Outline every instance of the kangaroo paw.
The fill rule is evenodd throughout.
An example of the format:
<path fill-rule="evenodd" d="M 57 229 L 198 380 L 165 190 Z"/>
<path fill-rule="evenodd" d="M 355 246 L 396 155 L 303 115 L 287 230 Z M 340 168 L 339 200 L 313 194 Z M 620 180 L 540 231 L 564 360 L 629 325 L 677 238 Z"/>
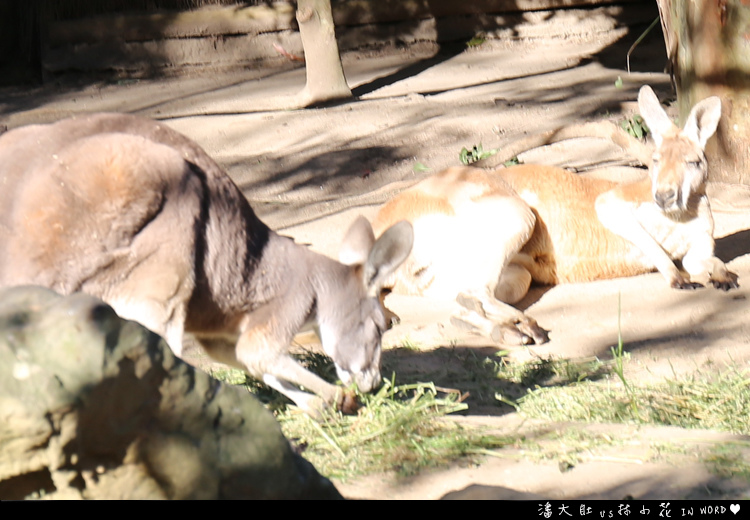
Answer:
<path fill-rule="evenodd" d="M 337 399 L 336 409 L 346 415 L 355 415 L 361 406 L 354 392 L 347 390 L 342 390 Z"/>
<path fill-rule="evenodd" d="M 513 345 L 529 345 L 534 343 L 534 339 L 526 334 L 522 332 L 513 325 L 507 324 L 495 324 L 495 325 L 490 336 L 493 341 L 497 343 Z"/>
<path fill-rule="evenodd" d="M 533 343 L 538 345 L 539 344 L 547 343 L 549 339 L 548 331 L 540 327 L 534 319 L 527 316 L 520 319 L 514 324 L 517 329 L 527 336 L 533 339 Z"/>
<path fill-rule="evenodd" d="M 539 345 L 549 341 L 548 331 L 542 329 L 532 318 L 524 318 L 513 323 L 496 323 L 491 334 L 491 338 L 498 343 L 526 345 L 535 344 Z"/>
<path fill-rule="evenodd" d="M 460 329 L 467 330 L 492 339 L 494 342 L 512 345 L 524 345 L 545 343 L 549 340 L 547 331 L 538 326 L 534 319 L 524 317 L 502 322 L 491 321 L 472 312 L 464 311 L 451 317 L 451 323 Z"/>
<path fill-rule="evenodd" d="M 686 290 L 693 290 L 697 289 L 704 288 L 704 285 L 696 282 L 692 282 L 681 276 L 679 276 L 672 279 L 670 286 L 675 289 Z"/>
<path fill-rule="evenodd" d="M 712 284 L 714 288 L 719 289 L 725 291 L 732 289 L 739 288 L 738 275 L 732 272 L 727 271 L 726 276 L 720 279 L 712 277 L 709 281 Z"/>
<path fill-rule="evenodd" d="M 297 401 L 296 403 L 299 409 L 318 422 L 322 422 L 327 414 L 333 408 L 327 401 L 319 396 L 308 394 L 309 397 Z M 361 406 L 355 394 L 342 388 L 336 399 L 335 405 L 335 409 L 346 415 L 354 415 Z"/>

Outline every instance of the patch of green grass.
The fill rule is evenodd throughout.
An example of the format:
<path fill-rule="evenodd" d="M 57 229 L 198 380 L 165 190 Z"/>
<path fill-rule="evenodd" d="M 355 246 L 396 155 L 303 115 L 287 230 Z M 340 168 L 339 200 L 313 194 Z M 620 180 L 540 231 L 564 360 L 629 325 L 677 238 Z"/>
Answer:
<path fill-rule="evenodd" d="M 426 172 L 430 171 L 431 169 L 430 167 L 420 162 L 416 162 L 413 167 L 413 171 L 417 173 Z"/>
<path fill-rule="evenodd" d="M 514 156 L 514 157 L 506 161 L 502 164 L 506 167 L 508 167 L 521 164 L 521 163 L 520 159 L 516 156 Z"/>
<path fill-rule="evenodd" d="M 586 460 L 600 458 L 600 452 L 612 447 L 622 446 L 629 442 L 627 438 L 611 436 L 603 433 L 597 433 L 575 428 L 567 428 L 560 430 L 554 430 L 532 439 L 523 439 L 519 445 L 525 459 L 539 462 L 544 461 L 557 461 L 561 472 L 566 471 Z"/>
<path fill-rule="evenodd" d="M 480 46 L 486 42 L 487 40 L 486 34 L 482 32 L 479 32 L 471 39 L 465 45 L 470 48 Z"/>
<path fill-rule="evenodd" d="M 530 391 L 513 403 L 517 410 L 530 417 L 552 421 L 606 422 L 663 425 L 691 428 L 715 429 L 735 433 L 747 433 L 748 418 L 750 414 L 750 370 L 733 366 L 722 372 L 708 375 L 699 373 L 650 385 L 635 385 L 625 378 L 625 364 L 629 355 L 625 352 L 620 323 L 621 305 L 618 300 L 618 344 L 610 350 L 614 359 L 607 364 L 594 364 L 560 360 L 540 360 L 518 366 L 501 366 L 497 376 L 515 379 Z M 601 381 L 600 375 L 612 371 L 619 379 L 619 384 L 613 381 Z M 559 378 L 563 384 L 547 384 L 547 377 Z"/>
<path fill-rule="evenodd" d="M 622 385 L 611 382 L 590 382 L 555 388 L 536 388 L 518 400 L 518 409 L 527 416 L 554 421 L 617 422 L 623 423 L 667 425 L 689 428 L 715 429 L 735 433 L 747 433 L 748 418 L 750 414 L 750 374 L 745 370 L 735 367 L 712 376 L 697 374 L 684 378 L 668 380 L 660 384 L 643 386 L 630 385 L 630 391 L 625 391 Z"/>
<path fill-rule="evenodd" d="M 713 447 L 702 459 L 704 463 L 710 467 L 712 472 L 722 478 L 729 478 L 738 477 L 750 482 L 750 443 L 727 442 Z"/>
<path fill-rule="evenodd" d="M 496 367 L 496 376 L 517 383 L 526 388 L 564 386 L 585 381 L 598 380 L 610 373 L 610 366 L 596 358 L 591 358 L 575 360 L 552 358 L 539 358 L 523 363 L 517 363 L 507 362 L 503 357 L 507 352 L 502 351 L 497 354 L 502 358 L 495 363 Z"/>
<path fill-rule="evenodd" d="M 243 371 L 238 369 L 223 366 L 221 367 L 214 367 L 209 370 L 209 375 L 215 379 L 230 385 L 245 385 L 248 378 L 247 374 Z"/>
<path fill-rule="evenodd" d="M 422 348 L 419 344 L 408 337 L 405 337 L 401 342 L 400 346 L 396 348 L 401 348 L 406 350 L 415 352 L 419 352 Z"/>
<path fill-rule="evenodd" d="M 615 406 L 616 402 L 601 392 L 600 386 L 608 387 L 609 383 L 602 385 L 593 383 L 607 377 L 612 372 L 611 363 L 605 363 L 597 358 L 578 360 L 539 358 L 525 363 L 511 363 L 501 360 L 497 365 L 497 377 L 514 382 L 526 390 L 524 395 L 515 400 L 510 399 L 506 396 L 496 395 L 496 399 L 511 405 L 518 411 L 529 417 L 563 422 L 580 420 L 593 421 L 587 414 L 587 407 L 596 402 L 600 407 Z"/>
<path fill-rule="evenodd" d="M 649 129 L 642 117 L 638 114 L 636 114 L 631 118 L 621 121 L 620 126 L 630 135 L 638 139 L 644 139 L 649 132 Z"/>
<path fill-rule="evenodd" d="M 384 471 L 394 471 L 402 475 L 416 474 L 424 468 L 444 466 L 462 460 L 466 461 L 509 443 L 508 439 L 486 434 L 476 428 L 466 428 L 444 418 L 450 414 L 468 409 L 460 393 L 439 389 L 432 383 L 396 384 L 395 373 L 391 380 L 386 380 L 378 392 L 373 394 L 358 394 L 359 401 L 363 405 L 356 416 L 348 416 L 331 410 L 326 412 L 321 423 L 294 408 L 287 408 L 287 399 L 237 369 L 214 370 L 213 376 L 229 384 L 242 384 L 274 412 L 286 437 L 302 448 L 304 456 L 325 476 L 342 478 Z M 295 357 L 307 368 L 329 381 L 336 381 L 335 367 L 329 358 L 321 354 L 306 352 Z M 418 351 L 420 346 L 407 338 L 400 348 Z"/>
<path fill-rule="evenodd" d="M 457 351 L 439 372 L 411 376 L 406 381 L 419 380 L 438 381 L 456 391 L 431 383 L 397 384 L 395 376 L 375 394 L 358 396 L 363 406 L 355 417 L 329 411 L 321 423 L 292 408 L 287 409 L 288 400 L 237 370 L 215 371 L 213 375 L 231 384 L 243 384 L 275 412 L 285 434 L 324 475 L 341 478 L 386 471 L 409 476 L 429 467 L 444 466 L 460 461 L 472 462 L 479 456 L 509 445 L 520 448 L 532 458 L 557 460 L 563 472 L 585 459 L 597 458 L 598 448 L 610 448 L 614 443 L 627 441 L 596 433 L 576 431 L 550 432 L 531 439 L 502 437 L 444 419 L 450 414 L 471 412 L 465 400 L 487 393 L 487 401 L 497 400 L 511 405 L 524 416 L 554 422 L 613 423 L 668 425 L 746 433 L 750 407 L 750 370 L 736 367 L 714 374 L 700 373 L 651 385 L 640 385 L 626 379 L 624 369 L 628 358 L 620 338 L 611 362 L 593 358 L 578 360 L 540 358 L 524 363 L 509 362 L 504 357 L 507 352 L 498 352 L 496 356 L 476 356 L 470 348 Z M 716 449 L 707 455 L 705 451 L 694 453 L 719 475 L 736 475 L 746 478 L 750 475 L 750 461 L 736 458 L 733 452 Z M 324 355 L 309 352 L 297 357 L 303 364 L 329 381 L 336 381 L 334 364 Z M 419 346 L 407 338 L 399 348 L 408 351 L 421 351 Z M 463 375 L 453 382 L 450 369 Z"/>
<path fill-rule="evenodd" d="M 499 152 L 497 149 L 488 150 L 484 150 L 481 143 L 477 145 L 475 145 L 470 149 L 465 148 L 467 147 L 462 148 L 459 154 L 459 159 L 463 165 L 469 165 L 492 156 Z"/>
<path fill-rule="evenodd" d="M 286 437 L 304 448 L 303 455 L 324 475 L 341 478 L 384 471 L 395 471 L 401 475 L 412 475 L 427 467 L 444 466 L 469 456 L 482 454 L 508 444 L 508 439 L 484 434 L 478 429 L 464 428 L 454 422 L 441 420 L 447 415 L 467 408 L 453 392 L 442 397 L 432 383 L 419 383 L 407 385 L 394 385 L 393 380 L 387 381 L 376 394 L 359 396 L 363 406 L 355 417 L 328 411 L 321 423 L 301 413 L 282 413 L 276 416 Z"/>

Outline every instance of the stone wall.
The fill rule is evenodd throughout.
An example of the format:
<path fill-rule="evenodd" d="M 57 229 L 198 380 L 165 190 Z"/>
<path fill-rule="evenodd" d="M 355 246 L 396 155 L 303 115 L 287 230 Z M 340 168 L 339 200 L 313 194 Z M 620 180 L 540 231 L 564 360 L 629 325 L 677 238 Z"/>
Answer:
<path fill-rule="evenodd" d="M 303 51 L 296 24 L 294 3 L 276 2 L 258 6 L 210 6 L 195 10 L 124 13 L 50 22 L 42 54 L 42 66 L 47 73 L 105 71 L 137 76 L 180 73 L 191 69 L 248 67 L 289 64 L 289 55 L 303 57 Z M 568 37 L 587 32 L 586 12 L 592 8 L 607 9 L 611 16 L 625 19 L 637 15 L 638 7 L 645 0 L 483 0 L 468 2 L 449 0 L 351 0 L 332 2 L 339 46 L 342 52 L 365 47 L 431 42 L 439 44 L 458 41 L 467 41 L 479 33 L 488 38 L 527 38 L 555 36 L 544 22 L 556 9 L 581 9 L 580 22 L 567 27 L 561 37 Z"/>

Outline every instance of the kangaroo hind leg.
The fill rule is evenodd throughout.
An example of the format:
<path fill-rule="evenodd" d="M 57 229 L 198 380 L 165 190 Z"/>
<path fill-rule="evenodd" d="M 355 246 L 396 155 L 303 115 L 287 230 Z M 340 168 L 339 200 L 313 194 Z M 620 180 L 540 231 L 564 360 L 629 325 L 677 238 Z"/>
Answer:
<path fill-rule="evenodd" d="M 532 235 L 536 224 L 536 218 L 530 207 L 522 199 L 513 198 L 501 200 L 488 198 L 478 204 L 479 210 L 490 209 L 494 215 L 494 221 L 502 224 L 502 232 L 492 241 L 483 245 L 483 251 L 476 255 L 481 258 L 494 258 L 494 263 L 486 271 L 485 285 L 481 287 L 475 286 L 461 292 L 456 301 L 469 312 L 462 312 L 452 321 L 468 323 L 497 342 L 515 344 L 545 343 L 549 340 L 547 332 L 538 325 L 536 321 L 510 305 L 521 300 L 527 293 L 532 281 L 532 275 L 521 263 L 513 261 L 519 257 L 519 252 Z"/>

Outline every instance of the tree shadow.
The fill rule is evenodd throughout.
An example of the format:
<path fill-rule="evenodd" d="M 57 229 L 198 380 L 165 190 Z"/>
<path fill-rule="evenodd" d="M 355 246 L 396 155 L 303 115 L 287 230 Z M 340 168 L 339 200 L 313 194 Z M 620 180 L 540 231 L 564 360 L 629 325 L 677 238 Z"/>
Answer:
<path fill-rule="evenodd" d="M 300 162 L 286 156 L 266 157 L 267 161 L 278 164 L 271 176 L 260 179 L 256 178 L 238 185 L 245 192 L 251 192 L 274 185 L 279 185 L 279 191 L 294 192 L 301 190 L 314 190 L 320 198 L 327 196 L 336 198 L 344 194 L 356 194 L 367 190 L 369 177 L 371 173 L 408 157 L 396 147 L 386 146 L 358 147 L 354 146 L 309 157 Z M 286 165 L 279 164 L 283 162 L 290 162 Z"/>
<path fill-rule="evenodd" d="M 187 10 L 218 5 L 243 7 L 274 4 L 273 0 L 247 0 L 240 2 L 233 0 L 102 0 L 66 2 L 52 2 L 44 0 L 34 0 L 30 2 L 0 2 L 0 87 L 25 86 L 33 89 L 35 105 L 42 104 L 47 100 L 55 99 L 60 93 L 81 90 L 91 85 L 131 81 L 137 79 L 157 79 L 173 75 L 169 54 L 155 41 L 150 45 L 129 46 L 130 40 L 121 38 L 122 33 L 129 33 L 133 42 L 146 43 L 152 34 L 167 34 L 167 29 L 180 14 Z M 118 16 L 123 14 L 134 15 L 143 14 L 136 27 L 124 27 Z M 91 19 L 91 30 L 64 26 L 64 22 L 83 21 Z M 116 28 L 111 35 L 94 22 L 95 17 L 109 19 L 110 26 Z M 70 41 L 76 41 L 75 46 L 88 45 L 89 51 L 81 56 L 75 52 Z M 57 65 L 51 69 L 45 68 L 45 61 L 51 61 Z M 10 99 L 14 110 L 18 110 L 15 100 Z M 36 90 L 40 85 L 46 85 L 48 89 Z M 224 35 L 215 37 L 221 43 Z M 71 34 L 78 38 L 71 40 Z"/>
<path fill-rule="evenodd" d="M 462 53 L 465 49 L 465 44 L 452 42 L 440 45 L 436 53 L 432 56 L 397 70 L 391 74 L 373 79 L 373 80 L 359 85 L 351 90 L 355 99 L 364 96 L 385 87 L 413 77 L 442 63 Z"/>
<path fill-rule="evenodd" d="M 515 370 L 503 358 L 507 352 L 498 345 L 484 346 L 450 345 L 427 350 L 422 349 L 405 341 L 402 346 L 384 350 L 382 356 L 382 372 L 385 379 L 395 375 L 396 383 L 431 382 L 442 392 L 457 394 L 469 408 L 459 415 L 500 416 L 517 411 L 510 403 L 516 402 L 530 392 L 539 388 L 561 387 L 585 381 L 594 381 L 608 377 L 610 370 L 603 364 L 540 358 Z"/>
<path fill-rule="evenodd" d="M 717 239 L 715 245 L 715 255 L 721 260 L 726 263 L 731 261 L 738 257 L 750 254 L 750 230 L 742 230 L 730 235 Z"/>
<path fill-rule="evenodd" d="M 168 9 L 203 6 L 211 4 L 227 4 L 227 0 L 110 0 L 102 2 L 53 3 L 49 2 L 14 3 L 14 8 L 4 7 L 7 12 L 6 20 L 23 20 L 22 26 L 34 27 L 21 34 L 15 34 L 16 41 L 10 52 L 0 54 L 0 67 L 9 63 L 28 62 L 36 70 L 37 80 L 41 80 L 41 60 L 49 41 L 49 26 L 52 21 L 73 20 L 95 15 L 110 14 L 114 16 L 118 13 L 156 7 L 162 10 L 158 19 L 151 19 L 150 32 L 163 32 L 177 13 Z M 434 16 L 434 31 L 437 50 L 432 56 L 406 66 L 392 73 L 355 87 L 354 94 L 360 96 L 419 74 L 463 52 L 466 48 L 466 43 L 473 35 L 500 31 L 511 40 L 522 37 L 517 28 L 525 21 L 525 15 L 517 4 L 507 13 L 479 13 L 471 9 L 446 6 L 445 2 L 430 0 L 419 6 L 425 16 Z M 591 58 L 611 67 L 617 61 L 621 62 L 617 68 L 622 68 L 624 53 L 621 45 L 629 45 L 639 34 L 641 24 L 633 22 L 632 10 L 622 9 L 621 13 L 612 15 L 617 23 L 632 27 L 631 33 L 620 41 Z M 156 78 L 163 76 L 165 56 L 156 45 L 149 50 L 142 50 L 140 55 L 131 57 L 140 67 L 139 77 Z M 409 41 L 410 33 L 423 21 L 416 19 L 400 19 L 386 28 L 375 29 L 374 36 L 381 30 L 393 41 Z M 123 51 L 122 43 L 103 38 L 93 43 L 100 47 L 97 54 L 105 63 L 116 61 Z M 86 85 L 104 79 L 99 75 L 87 71 L 58 84 L 61 91 L 81 89 Z M 661 36 L 658 29 L 635 51 L 652 48 L 648 40 L 656 40 Z M 354 17 L 371 18 L 368 4 L 362 3 L 360 15 L 355 12 Z M 245 1 L 243 5 L 269 4 L 270 0 Z M 540 16 L 548 18 L 555 17 L 555 11 L 549 11 Z M 71 63 L 71 68 L 85 68 L 86 64 Z M 365 31 L 358 27 L 349 27 L 350 32 Z M 121 80 L 132 78 L 126 71 Z M 649 5 L 649 9 L 656 15 L 655 6 Z M 580 10 L 584 17 L 588 11 L 584 8 Z M 7 29 L 12 24 L 6 21 L 4 25 Z M 644 60 L 632 60 L 639 65 Z M 659 46 L 663 55 L 663 41 Z M 53 99 L 55 94 L 51 92 L 48 97 Z M 38 97 L 43 102 L 44 94 Z M 49 52 L 59 52 L 53 48 Z M 3 41 L 13 40 L 6 37 Z"/>
<path fill-rule="evenodd" d="M 619 506 L 624 514 L 637 514 L 671 516 L 677 506 L 670 506 L 664 500 L 741 500 L 747 497 L 747 482 L 740 478 L 717 474 L 713 469 L 714 464 L 701 461 L 696 454 L 694 445 L 687 442 L 680 446 L 683 450 L 692 452 L 693 458 L 686 456 L 679 457 L 679 463 L 672 461 L 665 463 L 660 460 L 644 463 L 637 459 L 632 462 L 623 456 L 619 462 L 616 454 L 608 460 L 589 460 L 568 469 L 579 474 L 568 478 L 561 474 L 551 477 L 545 466 L 549 467 L 552 463 L 542 464 L 537 470 L 544 480 L 538 483 L 526 483 L 522 487 L 523 491 L 503 486 L 473 484 L 446 494 L 441 498 L 453 500 L 523 500 L 527 504 L 533 504 L 533 508 L 519 503 L 521 515 L 524 507 L 528 507 L 528 515 L 538 514 L 540 500 L 590 500 L 626 501 Z M 699 515 L 701 508 L 706 508 L 707 501 L 688 509 Z M 564 503 L 553 503 L 554 512 L 559 512 Z M 589 485 L 582 485 L 589 475 L 593 479 Z M 532 441 L 541 436 L 530 434 L 526 438 Z M 695 475 L 699 463 L 704 470 Z M 525 471 L 530 472 L 533 468 L 525 467 Z M 566 425 L 553 425 L 558 429 Z M 606 514 L 606 506 L 600 514 Z M 611 438 L 617 438 L 616 432 Z M 634 500 L 651 502 L 634 502 Z"/>
<path fill-rule="evenodd" d="M 427 10 L 435 19 L 435 27 L 438 50 L 434 55 L 352 89 L 355 97 L 363 96 L 382 88 L 415 76 L 460 54 L 467 49 L 467 42 L 474 35 L 481 35 L 508 29 L 505 37 L 512 41 L 521 37 L 518 27 L 525 22 L 522 8 L 517 5 L 502 14 L 483 13 L 473 17 L 469 15 L 462 17 L 454 15 L 448 17 L 441 2 L 427 1 Z M 576 66 L 595 61 L 607 68 L 624 69 L 630 52 L 631 72 L 663 72 L 666 61 L 666 53 L 660 25 L 645 34 L 649 24 L 644 22 L 633 22 L 633 13 L 623 10 L 621 14 L 613 16 L 617 26 L 629 27 L 627 34 L 602 50 Z M 644 12 L 658 18 L 658 11 L 654 5 L 649 5 Z M 550 11 L 545 16 L 547 20 L 555 16 L 555 11 Z M 643 35 L 643 40 L 633 48 L 634 43 Z M 419 93 L 422 94 L 436 94 L 442 91 Z M 405 29 L 415 27 L 404 24 Z M 643 12 L 639 12 L 639 16 L 644 16 Z M 462 29 L 457 30 L 457 23 Z"/>

